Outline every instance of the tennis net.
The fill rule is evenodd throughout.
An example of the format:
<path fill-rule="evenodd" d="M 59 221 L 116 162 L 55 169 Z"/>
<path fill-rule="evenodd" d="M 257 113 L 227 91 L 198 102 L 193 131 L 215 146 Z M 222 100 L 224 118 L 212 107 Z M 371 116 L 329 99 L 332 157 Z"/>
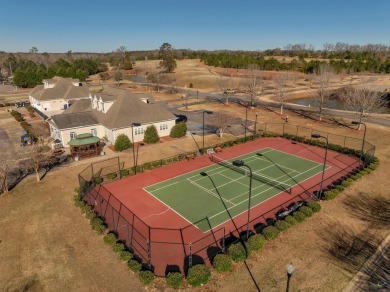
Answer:
<path fill-rule="evenodd" d="M 274 180 L 258 174 L 254 172 L 252 172 L 252 178 L 257 180 L 268 185 L 278 189 L 282 191 L 287 191 L 285 192 L 291 193 L 291 185 Z M 250 171 L 246 169 L 235 166 L 230 162 L 222 159 L 215 155 L 210 155 L 210 159 L 215 163 L 233 170 L 239 173 L 243 174 L 247 176 L 250 176 Z"/>

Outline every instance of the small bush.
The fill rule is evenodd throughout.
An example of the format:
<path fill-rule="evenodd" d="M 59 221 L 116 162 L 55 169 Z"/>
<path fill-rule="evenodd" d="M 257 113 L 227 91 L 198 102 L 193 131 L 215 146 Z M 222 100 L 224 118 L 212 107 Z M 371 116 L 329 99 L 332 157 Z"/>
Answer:
<path fill-rule="evenodd" d="M 146 271 L 141 271 L 139 274 L 140 281 L 145 285 L 148 285 L 152 283 L 154 279 L 154 275 L 152 271 L 148 270 L 144 270 Z"/>
<path fill-rule="evenodd" d="M 145 143 L 152 144 L 159 142 L 159 136 L 156 127 L 153 125 L 149 126 L 148 126 L 144 133 L 144 140 L 143 140 Z"/>
<path fill-rule="evenodd" d="M 248 239 L 248 241 L 247 245 L 249 249 L 253 251 L 257 251 L 264 247 L 265 243 L 266 245 L 266 240 L 264 236 L 260 234 L 256 234 L 252 236 Z"/>
<path fill-rule="evenodd" d="M 230 271 L 232 267 L 232 260 L 230 256 L 226 254 L 218 254 L 214 257 L 213 262 L 213 266 L 217 272 L 221 273 Z"/>
<path fill-rule="evenodd" d="M 323 195 L 324 195 L 324 200 L 331 200 L 335 198 L 336 198 L 339 193 L 340 192 L 338 192 L 335 190 L 327 190 L 329 191 L 325 191 Z"/>
<path fill-rule="evenodd" d="M 180 287 L 182 285 L 183 281 L 183 276 L 181 273 L 177 272 L 172 272 L 174 273 L 168 273 L 167 277 L 166 278 L 167 285 L 175 289 Z"/>
<path fill-rule="evenodd" d="M 117 174 L 115 173 L 108 173 L 106 176 L 107 179 L 111 180 L 116 178 L 117 176 Z"/>
<path fill-rule="evenodd" d="M 307 206 L 312 209 L 313 212 L 319 212 L 321 210 L 321 206 L 319 202 L 313 201 L 311 201 L 307 203 Z"/>
<path fill-rule="evenodd" d="M 241 242 L 237 242 L 239 243 L 232 244 L 228 249 L 228 253 L 232 259 L 233 261 L 238 262 L 245 260 L 247 257 L 247 253 L 244 247 Z"/>
<path fill-rule="evenodd" d="M 172 127 L 171 131 L 170 132 L 170 137 L 175 138 L 179 138 L 185 136 L 187 132 L 187 127 L 186 123 L 182 122 L 179 122 L 179 123 Z"/>
<path fill-rule="evenodd" d="M 299 211 L 300 211 L 305 214 L 306 217 L 311 217 L 313 214 L 313 210 L 309 207 L 305 206 L 301 206 L 299 209 Z"/>
<path fill-rule="evenodd" d="M 306 218 L 306 216 L 303 212 L 299 211 L 295 211 L 292 216 L 299 222 L 303 222 Z"/>
<path fill-rule="evenodd" d="M 345 189 L 346 188 L 342 185 L 337 185 L 337 187 L 336 185 L 334 189 L 338 191 L 340 193 L 344 191 Z"/>
<path fill-rule="evenodd" d="M 284 219 L 290 226 L 296 225 L 298 222 L 293 216 L 289 215 Z"/>
<path fill-rule="evenodd" d="M 113 245 L 113 251 L 116 253 L 120 253 L 124 251 L 125 249 L 125 245 L 122 243 L 115 243 L 117 244 Z"/>
<path fill-rule="evenodd" d="M 99 177 L 95 178 L 95 183 L 97 184 L 101 184 L 103 182 L 103 178 Z"/>
<path fill-rule="evenodd" d="M 121 260 L 125 262 L 127 262 L 132 259 L 133 259 L 133 255 L 130 251 L 126 250 L 121 251 L 119 252 Z"/>
<path fill-rule="evenodd" d="M 103 237 L 103 240 L 105 244 L 112 246 L 116 243 L 118 239 L 117 238 L 116 234 L 111 232 L 112 233 L 109 233 Z"/>
<path fill-rule="evenodd" d="M 263 234 L 266 240 L 271 240 L 277 237 L 279 233 L 279 230 L 274 226 L 268 226 L 262 230 L 262 234 Z"/>
<path fill-rule="evenodd" d="M 290 226 L 290 224 L 283 220 L 278 220 L 277 222 L 276 220 L 275 226 L 279 231 L 283 231 L 289 228 Z"/>
<path fill-rule="evenodd" d="M 122 169 L 120 172 L 121 177 L 125 177 L 129 175 L 129 170 L 127 169 Z"/>
<path fill-rule="evenodd" d="M 90 220 L 91 227 L 96 231 L 96 233 L 100 235 L 104 233 L 104 232 L 107 228 L 104 224 L 102 219 L 98 217 L 95 217 Z"/>
<path fill-rule="evenodd" d="M 116 151 L 122 151 L 132 147 L 132 143 L 129 138 L 126 134 L 121 134 L 119 135 L 118 135 L 115 141 L 115 142 L 114 146 Z"/>
<path fill-rule="evenodd" d="M 82 208 L 85 204 L 86 206 L 86 204 L 82 199 L 80 195 L 81 194 L 76 194 L 73 198 L 74 203 L 76 207 Z"/>
<path fill-rule="evenodd" d="M 128 261 L 128 266 L 129 270 L 131 270 L 133 272 L 137 272 L 141 270 L 142 266 L 137 260 L 132 259 Z"/>
<path fill-rule="evenodd" d="M 199 286 L 207 283 L 211 276 L 211 274 L 210 270 L 207 266 L 202 264 L 197 264 L 199 265 L 195 265 L 188 270 L 187 281 L 191 286 Z"/>
<path fill-rule="evenodd" d="M 346 188 L 350 186 L 351 184 L 352 186 L 353 180 L 350 178 L 347 179 L 342 182 L 342 186 L 344 186 Z"/>

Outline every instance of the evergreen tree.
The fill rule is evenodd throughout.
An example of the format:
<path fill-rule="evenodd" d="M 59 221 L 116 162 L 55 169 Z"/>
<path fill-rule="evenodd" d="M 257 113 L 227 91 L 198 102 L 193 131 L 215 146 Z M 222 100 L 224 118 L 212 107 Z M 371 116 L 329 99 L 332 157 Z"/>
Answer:
<path fill-rule="evenodd" d="M 159 136 L 156 127 L 153 125 L 150 126 L 149 125 L 145 131 L 144 136 L 144 140 L 143 140 L 145 143 L 152 144 L 159 142 Z"/>
<path fill-rule="evenodd" d="M 164 43 L 160 48 L 159 54 L 159 58 L 161 59 L 160 63 L 160 67 L 164 70 L 165 73 L 170 73 L 174 72 L 174 71 L 177 66 L 174 54 L 174 51 L 170 43 Z"/>
<path fill-rule="evenodd" d="M 187 132 L 187 128 L 186 123 L 182 122 L 180 122 L 173 127 L 172 128 L 170 132 L 170 137 L 177 138 L 179 138 L 185 136 Z"/>
<path fill-rule="evenodd" d="M 122 151 L 127 149 L 133 146 L 129 138 L 126 134 L 120 134 L 116 139 L 114 144 L 116 152 L 117 151 Z"/>

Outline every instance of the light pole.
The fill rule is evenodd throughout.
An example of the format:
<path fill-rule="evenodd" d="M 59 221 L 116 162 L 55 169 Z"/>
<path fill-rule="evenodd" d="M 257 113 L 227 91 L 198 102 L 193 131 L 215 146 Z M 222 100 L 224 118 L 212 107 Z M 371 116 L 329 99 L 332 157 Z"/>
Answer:
<path fill-rule="evenodd" d="M 295 270 L 295 267 L 291 264 L 289 264 L 287 268 L 287 283 L 286 292 L 289 292 L 289 289 L 290 279 L 292 275 L 294 270 Z"/>
<path fill-rule="evenodd" d="M 139 126 L 142 124 L 134 122 L 131 125 L 132 131 L 132 135 L 133 151 L 133 158 L 134 174 L 138 173 L 137 172 L 136 167 L 135 154 L 135 150 L 134 133 L 134 126 L 138 127 Z"/>
<path fill-rule="evenodd" d="M 246 164 L 245 164 L 243 160 L 236 160 L 232 162 L 233 165 L 237 167 L 240 167 L 244 166 L 248 168 L 250 172 L 250 179 L 249 192 L 248 207 L 248 211 L 247 228 L 247 241 L 249 237 L 249 227 L 250 217 L 251 201 L 252 183 L 252 169 Z"/>
<path fill-rule="evenodd" d="M 256 137 L 257 133 L 257 123 L 258 113 L 257 112 L 255 116 L 255 120 L 254 135 L 255 139 L 257 136 Z"/>
<path fill-rule="evenodd" d="M 205 117 L 205 113 L 209 114 L 213 114 L 213 112 L 211 111 L 204 110 L 202 114 L 203 114 L 203 124 L 202 128 L 203 132 L 203 138 L 202 153 L 201 152 L 202 156 L 204 153 L 205 144 L 204 146 L 205 127 L 205 122 L 204 124 Z"/>
<path fill-rule="evenodd" d="M 244 141 L 246 141 L 246 138 L 247 134 L 246 136 L 247 132 L 247 118 L 248 108 L 246 105 L 246 109 L 245 122 L 245 128 Z"/>
<path fill-rule="evenodd" d="M 367 128 L 365 123 L 357 121 L 352 121 L 351 124 L 356 125 L 364 125 L 364 131 L 362 144 L 361 149 L 361 154 L 360 159 L 362 160 L 364 148 L 365 139 L 366 135 L 366 130 Z"/>
<path fill-rule="evenodd" d="M 326 141 L 325 154 L 323 166 L 322 179 L 321 178 L 320 190 L 318 194 L 318 198 L 320 199 L 322 194 L 323 188 L 324 175 L 325 171 L 326 163 L 327 159 L 328 143 L 328 139 L 325 137 L 318 134 L 312 134 L 311 137 L 314 138 L 318 139 L 319 138 L 324 138 Z"/>

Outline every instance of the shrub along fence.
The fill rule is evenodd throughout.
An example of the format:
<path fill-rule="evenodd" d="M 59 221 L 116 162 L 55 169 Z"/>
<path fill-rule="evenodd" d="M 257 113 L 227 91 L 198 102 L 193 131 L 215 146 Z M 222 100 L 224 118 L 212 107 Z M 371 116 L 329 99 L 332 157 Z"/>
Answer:
<path fill-rule="evenodd" d="M 212 264 L 214 256 L 227 250 L 229 246 L 237 242 L 246 235 L 246 225 L 240 226 L 235 234 L 227 234 L 224 228 L 214 229 L 201 236 L 193 237 L 199 232 L 193 224 L 179 229 L 155 228 L 146 224 L 131 210 L 125 206 L 111 193 L 104 186 L 105 182 L 115 180 L 135 173 L 134 167 L 126 169 L 118 158 L 113 158 L 90 165 L 79 174 L 80 195 L 87 204 L 103 219 L 109 230 L 116 233 L 118 237 L 146 268 L 154 270 L 156 275 L 163 276 L 170 272 L 178 272 L 187 273 L 188 269 L 197 264 L 204 263 Z M 253 135 L 216 145 L 214 147 L 227 147 L 261 137 L 279 136 L 300 142 L 304 142 L 321 147 L 326 147 L 324 142 L 310 139 L 311 134 L 315 133 L 327 137 L 329 141 L 328 148 L 346 154 L 362 157 L 362 164 L 369 165 L 374 159 L 375 147 L 369 142 L 354 138 L 322 132 L 294 125 L 280 124 L 263 124 L 258 127 L 258 132 Z M 277 211 L 299 201 L 308 201 L 318 199 L 314 195 L 319 189 L 319 183 L 293 197 L 289 201 L 250 220 L 250 226 L 257 233 L 261 233 L 263 229 L 275 221 Z M 191 151 L 175 156 L 149 162 L 137 167 L 137 172 L 143 172 L 151 169 L 178 162 L 185 159 L 188 154 L 198 155 L 198 151 Z M 331 186 L 339 183 L 334 181 L 342 174 L 348 176 L 346 168 L 324 181 L 324 186 Z M 197 223 L 208 224 L 208 218 L 204 218 Z"/>

